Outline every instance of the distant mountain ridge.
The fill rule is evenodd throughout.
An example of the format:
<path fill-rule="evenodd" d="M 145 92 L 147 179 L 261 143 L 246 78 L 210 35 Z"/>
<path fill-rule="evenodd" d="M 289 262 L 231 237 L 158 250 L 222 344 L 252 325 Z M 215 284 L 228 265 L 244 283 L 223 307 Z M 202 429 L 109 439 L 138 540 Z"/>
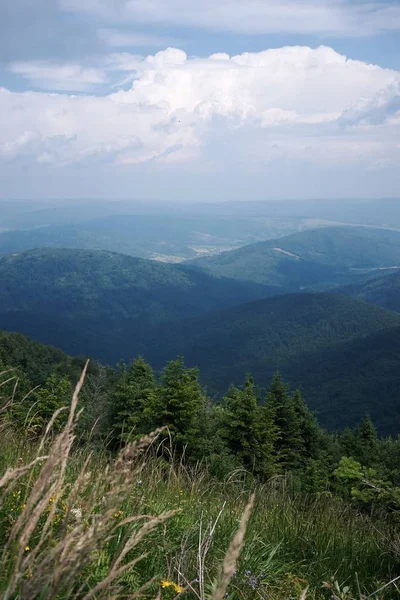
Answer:
<path fill-rule="evenodd" d="M 271 295 L 277 292 L 272 288 L 217 278 L 177 265 L 169 265 L 143 259 L 102 251 L 58 249 L 41 249 L 10 255 L 0 256 L 0 327 L 17 330 L 34 336 L 41 341 L 54 344 L 69 352 L 94 353 L 101 343 L 107 348 L 112 344 L 123 347 L 126 343 L 124 337 L 128 324 L 132 335 L 140 337 L 148 327 L 158 322 L 185 318 Z"/>
<path fill-rule="evenodd" d="M 251 372 L 260 386 L 267 386 L 274 372 L 280 371 L 293 387 L 301 386 L 312 408 L 318 410 L 322 424 L 329 427 L 341 427 L 349 423 L 357 423 L 368 410 L 372 413 L 378 426 L 383 422 L 390 426 L 382 410 L 386 402 L 385 391 L 391 381 L 390 412 L 397 415 L 396 427 L 400 427 L 400 393 L 397 398 L 393 392 L 400 389 L 400 345 L 396 337 L 400 330 L 400 315 L 360 301 L 338 295 L 305 293 L 282 296 L 257 301 L 180 322 L 157 326 L 143 346 L 137 348 L 154 366 L 161 367 L 169 356 L 183 355 L 188 366 L 199 366 L 203 382 L 211 392 L 220 393 L 232 382 L 239 385 L 247 372 Z M 353 393 L 351 407 L 346 405 L 351 387 Z M 371 393 L 362 397 L 370 387 Z"/>
<path fill-rule="evenodd" d="M 338 290 L 342 294 L 350 296 L 367 302 L 372 303 L 392 311 L 400 312 L 400 269 L 392 274 L 369 279 L 364 282 L 347 286 Z"/>
<path fill-rule="evenodd" d="M 216 276 L 221 276 L 271 285 L 281 285 L 294 291 L 308 288 L 320 290 L 356 281 L 360 278 L 371 277 L 374 269 L 386 267 L 400 266 L 400 232 L 372 228 L 350 227 L 328 227 L 304 231 L 278 239 L 261 242 L 223 253 L 216 256 L 200 258 L 189 262 L 194 266 Z"/>

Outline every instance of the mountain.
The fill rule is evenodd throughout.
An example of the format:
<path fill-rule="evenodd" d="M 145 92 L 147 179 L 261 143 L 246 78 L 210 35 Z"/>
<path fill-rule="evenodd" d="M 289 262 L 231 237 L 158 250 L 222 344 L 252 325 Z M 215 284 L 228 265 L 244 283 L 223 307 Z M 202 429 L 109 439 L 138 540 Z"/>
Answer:
<path fill-rule="evenodd" d="M 292 381 L 299 382 L 309 405 L 316 410 L 319 420 L 332 429 L 355 425 L 360 422 L 361 418 L 368 412 L 382 435 L 398 435 L 400 428 L 400 327 L 392 327 L 349 342 L 342 343 L 307 356 L 294 365 L 290 374 Z"/>
<path fill-rule="evenodd" d="M 307 288 L 325 289 L 341 283 L 349 283 L 362 277 L 370 276 L 375 270 L 392 268 L 400 265 L 400 232 L 373 228 L 355 227 L 328 227 L 305 231 L 278 239 L 260 242 L 214 256 L 197 259 L 189 262 L 196 267 L 214 275 L 256 282 L 263 284 L 282 286 L 295 291 Z"/>
<path fill-rule="evenodd" d="M 370 409 L 378 426 L 382 420 L 382 408 L 388 402 L 393 406 L 397 403 L 395 410 L 400 426 L 400 348 L 392 331 L 399 331 L 400 315 L 353 299 L 333 294 L 311 294 L 307 293 L 282 296 L 258 301 L 181 322 L 156 327 L 147 343 L 138 350 L 159 369 L 170 356 L 183 355 L 188 366 L 199 366 L 203 383 L 214 393 L 222 393 L 231 382 L 240 384 L 247 372 L 251 372 L 259 385 L 267 386 L 274 372 L 279 370 L 292 386 L 302 388 L 312 408 L 318 410 L 322 424 L 329 427 L 355 423 Z M 391 396 L 386 395 L 389 380 L 393 382 Z M 398 399 L 393 392 L 397 389 L 399 393 Z M 351 408 L 346 403 L 351 398 Z M 392 354 L 394 343 L 396 351 Z"/>
<path fill-rule="evenodd" d="M 393 311 L 400 312 L 400 270 L 392 274 L 378 277 L 356 284 L 344 287 L 338 290 L 341 294 L 347 295 L 388 309 Z"/>
<path fill-rule="evenodd" d="M 128 329 L 139 340 L 145 330 L 154 323 L 188 317 L 270 295 L 275 291 L 260 285 L 220 279 L 176 265 L 170 265 L 108 252 L 60 249 L 42 249 L 0 257 L 0 327 L 8 330 L 15 330 L 31 335 L 40 341 L 53 344 L 71 353 L 100 355 L 109 353 L 118 360 L 127 341 L 125 333 Z"/>
<path fill-rule="evenodd" d="M 80 357 L 71 357 L 55 347 L 36 342 L 19 333 L 7 333 L 0 330 L 0 372 L 4 372 L 5 369 L 16 369 L 16 371 L 11 370 L 6 373 L 7 377 L 12 377 L 17 374 L 20 368 L 32 385 L 37 385 L 42 384 L 50 373 L 57 371 L 61 373 L 70 375 L 72 379 L 77 380 L 84 365 L 85 360 Z M 2 381 L 6 378 L 3 376 Z"/>
<path fill-rule="evenodd" d="M 350 224 L 376 226 L 400 229 L 400 198 L 356 199 L 352 198 L 300 200 L 256 200 L 193 203 L 187 202 L 164 202 L 132 200 L 102 200 L 98 198 L 92 199 L 45 201 L 0 201 L 0 229 L 28 229 L 52 225 L 56 226 L 92 220 L 94 214 L 97 218 L 118 215 L 127 215 L 189 217 L 206 217 L 210 219 L 227 218 L 238 218 L 244 221 L 248 219 L 271 219 L 275 220 L 300 219 L 314 222 L 312 226 L 319 224 Z"/>
<path fill-rule="evenodd" d="M 82 221 L 29 228 L 25 230 L 13 230 L 0 232 L 0 254 L 18 252 L 39 248 L 74 248 L 111 251 L 144 258 L 149 258 L 165 262 L 181 262 L 186 259 L 209 254 L 213 254 L 262 240 L 269 239 L 304 229 L 307 225 L 301 219 L 257 217 L 244 218 L 225 216 L 215 217 L 172 214 L 145 215 L 117 214 L 94 218 L 92 209 L 92 218 Z"/>

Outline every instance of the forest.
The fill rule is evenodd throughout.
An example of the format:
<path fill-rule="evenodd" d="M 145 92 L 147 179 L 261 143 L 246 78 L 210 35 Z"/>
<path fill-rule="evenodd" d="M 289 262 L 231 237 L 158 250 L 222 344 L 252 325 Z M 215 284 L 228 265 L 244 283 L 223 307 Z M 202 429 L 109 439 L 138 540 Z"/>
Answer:
<path fill-rule="evenodd" d="M 3 597 L 39 598 L 72 597 L 103 598 L 135 591 L 171 598 L 181 594 L 199 598 L 218 597 L 218 589 L 233 598 L 366 598 L 396 578 L 399 558 L 397 530 L 400 507 L 400 438 L 379 436 L 368 413 L 355 427 L 329 432 L 321 428 L 299 390 L 292 390 L 277 372 L 265 392 L 258 388 L 251 374 L 247 374 L 241 385 L 230 385 L 218 401 L 210 399 L 200 382 L 198 369 L 186 367 L 183 357 L 172 358 L 158 374 L 141 356 L 114 369 L 90 360 L 74 418 L 69 407 L 85 361 L 16 334 L 1 333 L 2 408 L 0 414 L 2 435 L 0 528 L 2 532 L 4 565 L 0 581 Z M 226 579 L 221 574 L 240 530 L 248 526 L 247 541 L 240 558 L 238 553 Z M 394 598 L 395 584 L 384 587 L 377 597 Z M 27 522 L 29 512 L 35 508 L 37 519 Z M 61 546 L 69 548 L 70 554 L 61 552 Z M 253 513 L 247 524 L 251 504 Z M 83 559 L 80 547 L 88 554 Z"/>

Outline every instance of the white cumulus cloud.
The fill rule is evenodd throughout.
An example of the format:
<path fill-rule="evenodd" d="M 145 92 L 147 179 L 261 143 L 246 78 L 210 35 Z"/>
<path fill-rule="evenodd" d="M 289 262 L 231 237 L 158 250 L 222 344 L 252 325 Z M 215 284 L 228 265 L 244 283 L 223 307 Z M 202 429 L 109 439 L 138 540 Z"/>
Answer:
<path fill-rule="evenodd" d="M 8 70 L 23 77 L 28 80 L 31 85 L 43 89 L 73 91 L 87 91 L 98 85 L 105 83 L 106 79 L 106 75 L 102 69 L 84 66 L 72 63 L 60 64 L 49 61 L 24 61 L 9 63 Z"/>
<path fill-rule="evenodd" d="M 224 53 L 202 58 L 190 58 L 181 50 L 172 48 L 144 58 L 126 54 L 114 56 L 109 62 L 114 68 L 127 71 L 134 81 L 128 89 L 120 89 L 100 96 L 37 92 L 12 92 L 0 89 L 0 157 L 4 161 L 19 161 L 36 164 L 38 169 L 45 165 L 61 166 L 99 162 L 113 166 L 148 165 L 167 169 L 185 163 L 201 169 L 219 169 L 231 163 L 243 170 L 261 168 L 270 161 L 287 160 L 296 162 L 338 164 L 360 163 L 371 169 L 380 164 L 398 164 L 400 152 L 399 143 L 399 72 L 349 59 L 328 47 L 323 46 L 316 49 L 305 47 L 287 47 L 230 57 Z M 92 83 L 102 76 L 94 73 Z M 373 116 L 378 109 L 379 118 Z"/>

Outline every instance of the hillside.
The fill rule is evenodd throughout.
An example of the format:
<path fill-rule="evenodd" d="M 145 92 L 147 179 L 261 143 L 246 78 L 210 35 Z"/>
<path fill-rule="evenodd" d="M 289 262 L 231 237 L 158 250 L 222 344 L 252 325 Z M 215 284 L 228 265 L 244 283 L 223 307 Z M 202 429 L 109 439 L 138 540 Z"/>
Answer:
<path fill-rule="evenodd" d="M 367 410 L 389 402 L 385 393 L 388 372 L 400 390 L 400 376 L 395 354 L 391 357 L 390 347 L 365 341 L 365 351 L 373 365 L 375 358 L 379 366 L 361 371 L 349 357 L 356 358 L 362 364 L 366 354 L 356 355 L 356 351 L 346 345 L 358 341 L 357 351 L 361 353 L 366 336 L 372 336 L 381 331 L 400 327 L 400 316 L 375 306 L 333 294 L 303 294 L 283 296 L 262 300 L 183 322 L 157 327 L 145 347 L 137 348 L 157 367 L 161 367 L 168 357 L 182 354 L 189 366 L 199 365 L 203 382 L 211 392 L 218 393 L 226 389 L 230 382 L 240 383 L 247 371 L 253 373 L 258 384 L 266 387 L 275 371 L 279 370 L 293 387 L 300 386 L 305 390 L 311 406 L 321 411 L 321 424 L 330 427 L 358 421 Z M 366 377 L 352 404 L 351 414 L 344 411 L 347 394 L 347 380 L 353 385 L 358 378 Z M 314 377 L 314 372 L 328 372 L 326 388 L 324 378 Z M 380 427 L 381 409 L 375 417 L 376 424 Z M 373 391 L 369 398 L 368 385 Z"/>
<path fill-rule="evenodd" d="M 33 385 L 38 385 L 44 382 L 49 374 L 55 371 L 65 374 L 68 374 L 75 379 L 77 379 L 84 364 L 84 359 L 79 357 L 71 357 L 55 347 L 36 342 L 19 333 L 7 333 L 0 330 L 0 373 L 7 369 L 16 369 L 15 374 L 12 370 L 8 375 L 10 378 L 21 370 Z"/>
<path fill-rule="evenodd" d="M 39 226 L 23 229 L 0 232 L 0 254 L 25 251 L 37 248 L 72 248 L 113 251 L 139 257 L 160 260 L 164 262 L 178 262 L 205 254 L 216 253 L 262 240 L 278 237 L 306 228 L 304 220 L 296 218 L 288 218 L 252 217 L 244 218 L 232 216 L 183 215 L 178 213 L 145 215 L 119 214 L 93 218 L 93 214 L 98 211 L 92 207 L 91 215 L 87 214 L 87 220 L 70 222 L 73 215 L 66 216 L 65 223 Z M 42 216 L 51 220 L 51 216 L 46 213 Z"/>
<path fill-rule="evenodd" d="M 44 249 L 0 257 L 0 327 L 28 334 L 41 341 L 53 344 L 71 353 L 97 355 L 104 353 L 119 357 L 127 340 L 125 335 L 128 325 L 132 335 L 139 338 L 144 330 L 154 323 L 192 316 L 270 295 L 272 290 L 262 286 L 214 278 L 207 274 L 186 269 L 182 266 L 167 265 L 151 261 L 107 252 L 58 249 Z"/>
<path fill-rule="evenodd" d="M 368 302 L 375 304 L 393 311 L 400 312 L 400 271 L 396 271 L 395 273 L 370 279 L 365 282 L 344 287 L 339 290 L 340 293 L 346 295 Z"/>
<path fill-rule="evenodd" d="M 282 286 L 295 290 L 307 288 L 323 289 L 340 284 L 348 283 L 371 274 L 376 269 L 400 266 L 400 232 L 362 227 L 329 227 L 305 231 L 278 239 L 261 242 L 214 256 L 193 260 L 191 264 L 213 275 L 257 282 L 264 284 Z"/>
<path fill-rule="evenodd" d="M 397 437 L 400 427 L 400 327 L 395 327 L 374 333 L 368 336 L 309 354 L 292 365 L 288 371 L 292 382 L 299 382 L 309 405 L 315 410 L 321 423 L 327 424 L 333 429 L 356 425 L 364 413 L 368 412 L 383 435 L 391 434 Z"/>

